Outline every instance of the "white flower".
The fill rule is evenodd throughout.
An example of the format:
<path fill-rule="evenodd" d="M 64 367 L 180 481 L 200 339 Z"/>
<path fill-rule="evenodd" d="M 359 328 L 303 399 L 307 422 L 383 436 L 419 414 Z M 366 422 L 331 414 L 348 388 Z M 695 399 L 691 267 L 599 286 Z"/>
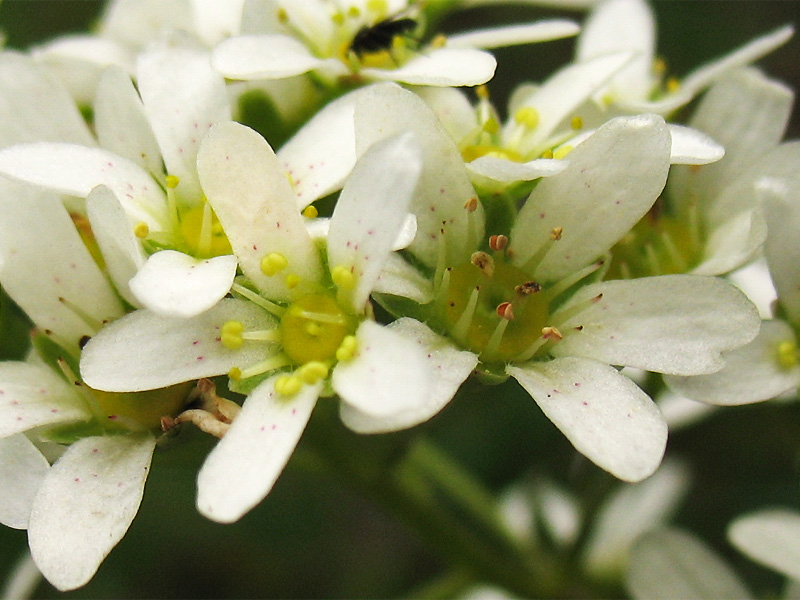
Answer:
<path fill-rule="evenodd" d="M 227 77 L 234 79 L 280 79 L 308 73 L 329 84 L 350 78 L 358 80 L 392 80 L 414 85 L 466 86 L 484 83 L 493 76 L 496 63 L 492 56 L 475 47 L 492 47 L 565 37 L 577 33 L 577 25 L 568 21 L 554 21 L 475 32 L 433 43 L 418 50 L 407 47 L 408 38 L 420 37 L 423 21 L 417 22 L 418 3 L 407 0 L 333 2 L 329 0 L 262 0 L 246 2 L 242 19 L 243 34 L 223 41 L 214 50 L 214 66 Z"/>
<path fill-rule="evenodd" d="M 569 165 L 562 173 L 541 180 L 519 213 L 508 235 L 484 231 L 483 213 L 469 183 L 457 150 L 430 110 L 416 96 L 392 85 L 374 87 L 371 99 L 365 95 L 356 110 L 356 141 L 366 147 L 385 136 L 411 129 L 424 143 L 424 168 L 417 197 L 411 207 L 418 220 L 419 234 L 408 250 L 423 266 L 420 272 L 401 260 L 383 275 L 381 301 L 392 311 L 417 317 L 429 326 L 403 318 L 395 325 L 426 346 L 467 350 L 489 376 L 514 377 L 531 395 L 545 413 L 588 458 L 620 478 L 635 481 L 650 475 L 660 462 L 666 439 L 666 426 L 654 403 L 633 383 L 611 366 L 631 366 L 652 371 L 689 375 L 715 372 L 724 366 L 719 353 L 745 344 L 757 334 L 758 312 L 736 288 L 721 280 L 697 276 L 670 276 L 621 281 L 586 283 L 601 274 L 603 254 L 645 214 L 661 191 L 669 170 L 671 142 L 667 126 L 658 116 L 621 117 L 607 123 L 571 153 Z M 354 413 L 345 421 L 356 430 L 378 431 L 387 424 Z M 439 405 L 430 405 L 426 418 L 436 413 L 450 398 L 441 396 Z M 404 298 L 412 299 L 421 305 L 414 309 Z"/>
<path fill-rule="evenodd" d="M 727 535 L 729 541 L 741 552 L 753 560 L 774 570 L 795 581 L 800 580 L 800 565 L 797 560 L 800 553 L 800 517 L 796 510 L 773 508 L 758 511 L 738 517 L 728 526 Z"/>
<path fill-rule="evenodd" d="M 431 88 L 423 89 L 418 92 L 435 111 L 457 144 L 476 186 L 488 193 L 503 192 L 511 185 L 557 174 L 566 167 L 569 152 L 596 131 L 585 127 L 584 116 L 593 115 L 587 108 L 587 101 L 613 77 L 630 63 L 634 55 L 625 51 L 601 56 L 584 62 L 567 65 L 538 86 L 520 85 L 511 95 L 506 123 L 500 123 L 497 111 L 491 104 L 485 89 L 479 89 L 477 106 L 472 107 L 461 90 Z M 704 164 L 718 160 L 723 154 L 723 149 L 706 135 L 687 127 L 669 125 L 672 139 L 671 164 Z"/>
<path fill-rule="evenodd" d="M 158 0 L 112 0 L 106 6 L 98 21 L 95 34 L 71 34 L 56 38 L 32 49 L 32 55 L 56 74 L 79 104 L 91 104 L 103 72 L 110 66 L 119 67 L 132 76 L 136 73 L 137 55 L 149 44 L 171 30 L 181 30 L 188 33 L 209 48 L 222 39 L 238 32 L 243 0 L 172 0 L 165 2 Z"/>
<path fill-rule="evenodd" d="M 88 251 L 93 242 L 85 229 L 80 230 L 80 216 L 68 214 L 57 196 L 4 180 L 0 182 L 0 283 L 12 299 L 24 310 L 39 330 L 33 341 L 37 353 L 27 362 L 0 362 L 0 513 L 0 521 L 14 528 L 27 528 L 32 557 L 47 579 L 62 591 L 85 584 L 126 531 L 138 509 L 156 438 L 149 431 L 159 426 L 161 416 L 173 414 L 183 406 L 187 389 L 156 390 L 145 395 L 97 393 L 84 385 L 77 376 L 79 347 L 105 323 L 124 314 L 122 304 Z M 32 441 L 70 444 L 52 466 Z"/>
<path fill-rule="evenodd" d="M 635 58 L 623 70 L 616 74 L 605 88 L 595 96 L 600 105 L 614 110 L 632 113 L 645 112 L 668 114 L 689 102 L 720 76 L 732 69 L 752 63 L 786 42 L 793 35 L 793 27 L 785 26 L 758 38 L 725 56 L 696 69 L 679 81 L 672 79 L 663 84 L 663 65 L 655 62 L 655 23 L 651 9 L 644 0 L 607 0 L 597 4 L 587 19 L 577 43 L 576 60 L 581 63 L 611 53 L 624 51 L 635 53 Z"/>
<path fill-rule="evenodd" d="M 781 83 L 769 79 L 754 69 L 735 70 L 717 81 L 707 93 L 689 122 L 691 127 L 711 136 L 725 146 L 725 157 L 713 164 L 676 168 L 671 171 L 665 194 L 657 206 L 612 250 L 613 258 L 611 269 L 613 276 L 624 277 L 686 272 L 708 275 L 726 274 L 752 260 L 766 238 L 766 226 L 761 212 L 757 183 L 760 179 L 790 173 L 800 165 L 795 154 L 779 144 L 789 120 L 794 94 Z"/>
<path fill-rule="evenodd" d="M 275 153 L 257 133 L 237 123 L 222 123 L 211 129 L 199 153 L 198 167 L 204 190 L 222 223 L 250 287 L 233 285 L 238 298 L 224 300 L 207 312 L 188 320 L 170 319 L 141 310 L 103 329 L 85 348 L 80 369 L 90 385 L 106 390 L 143 390 L 197 378 L 229 373 L 235 390 L 250 392 L 239 414 L 198 475 L 198 509 L 208 517 L 221 522 L 235 521 L 267 495 L 295 447 L 319 395 L 335 392 L 343 399 L 342 410 L 349 406 L 380 421 L 415 410 L 425 401 L 431 376 L 424 352 L 413 342 L 370 319 L 368 298 L 404 221 L 420 170 L 419 152 L 409 135 L 379 143 L 362 156 L 346 183 L 330 221 L 327 240 L 312 240 Z"/>
<path fill-rule="evenodd" d="M 773 164 L 778 172 L 755 181 L 753 190 L 763 205 L 769 234 L 763 248 L 778 297 L 778 309 L 774 317 L 763 321 L 759 334 L 752 342 L 724 355 L 726 367 L 717 373 L 694 378 L 666 377 L 665 381 L 672 388 L 684 396 L 707 403 L 722 405 L 739 405 L 771 399 L 800 385 L 800 353 L 798 349 L 798 333 L 800 326 L 800 299 L 797 263 L 800 258 L 800 245 L 797 240 L 797 231 L 800 226 L 800 199 L 797 167 L 800 163 L 800 143 L 795 141 L 780 145 L 770 154 L 774 157 L 780 155 L 784 159 Z"/>
<path fill-rule="evenodd" d="M 0 173 L 64 194 L 88 199 L 84 208 L 108 266 L 108 272 L 125 299 L 135 306 L 146 304 L 168 313 L 191 314 L 209 307 L 228 292 L 237 265 L 228 244 L 202 194 L 195 167 L 196 151 L 203 134 L 212 123 L 231 118 L 224 80 L 209 67 L 206 53 L 181 37 L 154 45 L 138 58 L 138 93 L 127 75 L 115 67 L 104 72 L 94 107 L 94 124 L 100 148 L 91 141 L 80 145 L 63 141 L 21 143 L 2 150 Z M 147 264 L 144 248 L 151 253 L 160 250 L 176 250 L 184 254 L 169 261 L 158 251 Z M 193 294 L 180 297 L 181 281 L 193 278 Z M 204 277 L 192 277 L 195 271 L 205 271 Z M 179 290 L 165 292 L 162 286 Z"/>

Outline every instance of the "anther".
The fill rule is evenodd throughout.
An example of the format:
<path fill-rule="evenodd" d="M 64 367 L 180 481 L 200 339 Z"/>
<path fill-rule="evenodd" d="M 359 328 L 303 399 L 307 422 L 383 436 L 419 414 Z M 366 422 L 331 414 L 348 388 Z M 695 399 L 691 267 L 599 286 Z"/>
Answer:
<path fill-rule="evenodd" d="M 570 124 L 572 129 L 574 130 L 578 130 L 582 128 L 583 126 L 583 122 L 581 117 L 576 115 L 571 120 Z"/>
<path fill-rule="evenodd" d="M 514 115 L 514 119 L 516 123 L 528 128 L 531 129 L 535 128 L 538 124 L 539 120 L 539 113 L 534 107 L 523 107 L 516 111 Z"/>
<path fill-rule="evenodd" d="M 680 88 L 680 83 L 678 79 L 674 77 L 671 77 L 666 80 L 666 88 L 669 93 L 673 93 L 677 92 Z"/>
<path fill-rule="evenodd" d="M 339 289 L 353 289 L 355 286 L 355 277 L 351 269 L 343 265 L 339 265 L 332 269 L 331 276 L 333 282 Z"/>
<path fill-rule="evenodd" d="M 301 213 L 303 217 L 310 218 L 314 218 L 318 217 L 319 213 L 317 209 L 314 205 L 308 205 Z"/>
<path fill-rule="evenodd" d="M 540 157 L 546 159 L 553 159 L 554 155 L 552 150 L 548 149 L 548 150 L 543 151 Z"/>
<path fill-rule="evenodd" d="M 220 330 L 220 341 L 227 349 L 235 350 L 241 347 L 244 341 L 243 337 L 244 325 L 239 321 L 227 321 L 222 326 Z"/>
<path fill-rule="evenodd" d="M 301 389 L 303 385 L 303 381 L 298 377 L 294 375 L 280 375 L 275 382 L 275 391 L 279 394 L 287 397 L 291 397 L 297 394 Z"/>
<path fill-rule="evenodd" d="M 148 238 L 149 232 L 149 226 L 144 222 L 139 222 L 134 226 L 133 230 L 134 234 L 137 238 L 144 239 Z"/>
<path fill-rule="evenodd" d="M 293 289 L 297 287 L 302 279 L 296 274 L 288 274 L 285 279 L 285 283 L 288 289 Z"/>
<path fill-rule="evenodd" d="M 493 258 L 485 252 L 477 251 L 472 254 L 469 261 L 482 272 L 487 278 L 491 278 L 494 274 L 495 266 Z"/>
<path fill-rule="evenodd" d="M 170 189 L 174 189 L 178 186 L 180 182 L 180 177 L 173 175 L 166 175 L 166 187 Z"/>
<path fill-rule="evenodd" d="M 527 296 L 541 291 L 541 285 L 534 281 L 530 281 L 518 285 L 514 288 L 516 293 L 520 296 Z"/>
<path fill-rule="evenodd" d="M 508 302 L 502 302 L 496 307 L 496 312 L 499 317 L 508 321 L 514 320 L 514 311 L 512 303 Z"/>
<path fill-rule="evenodd" d="M 312 361 L 303 365 L 297 370 L 296 374 L 305 384 L 314 384 L 320 380 L 326 378 L 329 372 L 329 367 L 325 363 L 318 361 Z"/>
<path fill-rule="evenodd" d="M 487 85 L 480 85 L 475 88 L 476 97 L 481 100 L 488 100 L 490 95 Z"/>
<path fill-rule="evenodd" d="M 467 211 L 471 213 L 476 211 L 478 206 L 478 198 L 473 196 L 465 202 L 464 207 Z"/>
<path fill-rule="evenodd" d="M 550 240 L 557 241 L 561 239 L 562 238 L 563 228 L 561 227 L 555 227 L 550 231 L 549 238 Z"/>
<path fill-rule="evenodd" d="M 573 146 L 569 145 L 565 145 L 558 148 L 554 153 L 552 157 L 559 160 L 564 158 L 573 150 Z"/>
<path fill-rule="evenodd" d="M 357 341 L 354 335 L 348 335 L 343 340 L 336 352 L 336 358 L 339 362 L 352 360 L 355 355 L 357 348 Z"/>
<path fill-rule="evenodd" d="M 798 363 L 798 350 L 796 344 L 790 340 L 784 340 L 778 344 L 776 350 L 778 363 L 782 368 L 787 369 L 795 367 Z"/>
<path fill-rule="evenodd" d="M 431 47 L 436 49 L 443 48 L 447 43 L 447 39 L 445 35 L 440 33 L 438 34 L 431 40 L 430 45 Z"/>
<path fill-rule="evenodd" d="M 266 255 L 261 259 L 260 266 L 261 271 L 266 275 L 271 277 L 288 267 L 288 259 L 280 253 L 273 252 Z"/>
<path fill-rule="evenodd" d="M 548 340 L 560 341 L 563 337 L 563 334 L 555 327 L 551 326 L 547 326 L 542 329 L 542 338 Z"/>
<path fill-rule="evenodd" d="M 509 240 L 508 236 L 502 235 L 494 235 L 490 236 L 489 241 L 489 246 L 492 250 L 497 251 L 502 251 L 508 246 Z"/>

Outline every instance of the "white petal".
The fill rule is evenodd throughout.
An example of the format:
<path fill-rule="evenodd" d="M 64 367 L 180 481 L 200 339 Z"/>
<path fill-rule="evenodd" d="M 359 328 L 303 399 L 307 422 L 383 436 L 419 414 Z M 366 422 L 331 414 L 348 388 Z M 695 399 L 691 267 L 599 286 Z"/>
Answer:
<path fill-rule="evenodd" d="M 726 274 L 746 264 L 756 256 L 767 238 L 767 227 L 761 210 L 757 208 L 737 213 L 732 209 L 727 220 L 721 223 L 711 223 L 710 225 L 702 262 L 690 271 L 694 274 L 711 275 L 719 275 Z"/>
<path fill-rule="evenodd" d="M 267 495 L 288 461 L 297 444 L 316 403 L 322 384 L 306 385 L 294 396 L 288 399 L 275 392 L 274 385 L 277 378 L 273 377 L 258 386 L 248 397 L 231 427 L 207 458 L 198 475 L 198 510 L 205 516 L 217 522 L 228 523 L 236 521 Z"/>
<path fill-rule="evenodd" d="M 167 223 L 166 200 L 161 189 L 148 173 L 135 163 L 102 149 L 70 144 L 44 142 L 18 145 L 0 150 L 0 173 L 19 180 L 31 183 L 61 193 L 85 198 L 97 185 L 105 185 L 113 190 L 134 222 L 144 221 L 153 231 L 162 230 L 162 223 Z"/>
<path fill-rule="evenodd" d="M 102 18 L 98 25 L 99 31 L 103 37 L 119 40 L 134 47 L 140 47 L 157 38 L 162 31 L 173 29 L 181 29 L 188 30 L 192 24 L 192 12 L 190 0 L 172 0 L 166 3 L 161 0 L 115 0 L 107 5 Z"/>
<path fill-rule="evenodd" d="M 609 0 L 599 4 L 590 14 L 578 39 L 576 57 L 578 61 L 584 61 L 615 52 L 628 51 L 636 54 L 634 60 L 615 76 L 610 85 L 612 95 L 621 99 L 644 100 L 649 96 L 654 83 L 652 73 L 653 56 L 655 48 L 655 21 L 652 11 L 644 0 Z"/>
<path fill-rule="evenodd" d="M 682 395 L 698 401 L 719 405 L 736 405 L 757 402 L 770 399 L 800 385 L 800 366 L 782 367 L 778 362 L 778 347 L 781 342 L 797 343 L 793 330 L 785 321 L 763 321 L 759 335 L 750 343 L 740 348 L 723 354 L 725 367 L 716 373 L 691 377 L 666 376 L 665 380 L 670 387 Z"/>
<path fill-rule="evenodd" d="M 433 285 L 431 280 L 410 264 L 398 254 L 391 254 L 388 259 L 375 284 L 373 292 L 388 294 L 410 299 L 419 304 L 426 304 L 433 300 Z"/>
<path fill-rule="evenodd" d="M 524 138 L 521 151 L 526 153 L 535 149 L 549 138 L 557 126 L 567 117 L 572 115 L 576 108 L 588 100 L 598 89 L 631 60 L 632 55 L 626 52 L 602 56 L 586 62 L 572 64 L 558 71 L 539 87 L 534 89 L 528 98 L 518 101 L 518 109 L 524 107 L 532 107 L 538 112 L 539 118 L 536 128 Z M 511 118 L 503 130 L 503 138 L 510 139 L 516 135 L 518 125 Z"/>
<path fill-rule="evenodd" d="M 97 186 L 86 199 L 86 209 L 95 239 L 101 251 L 109 275 L 120 295 L 133 306 L 139 306 L 129 287 L 129 281 L 147 261 L 140 239 L 136 237 L 128 217 L 113 191 L 104 186 Z"/>
<path fill-rule="evenodd" d="M 216 0 L 191 0 L 195 28 L 194 30 L 208 46 L 212 46 L 230 37 L 238 32 L 240 28 L 244 0 L 227 0 L 221 3 Z"/>
<path fill-rule="evenodd" d="M 764 247 L 764 252 L 781 305 L 791 322 L 795 324 L 800 323 L 800 271 L 797 267 L 800 256 L 800 244 L 797 240 L 797 232 L 800 225 L 800 191 L 797 180 L 772 180 L 764 183 L 763 190 L 765 196 L 764 205 L 768 234 Z"/>
<path fill-rule="evenodd" d="M 417 220 L 415 215 L 409 213 L 405 215 L 398 234 L 392 245 L 392 250 L 398 251 L 407 248 L 415 239 L 417 232 Z"/>
<path fill-rule="evenodd" d="M 351 360 L 338 363 L 333 371 L 331 382 L 333 388 L 344 402 L 376 420 L 387 419 L 387 424 L 397 416 L 424 409 L 433 383 L 430 365 L 427 361 L 425 350 L 414 341 L 373 321 L 363 321 L 356 332 L 357 348 L 355 357 Z"/>
<path fill-rule="evenodd" d="M 674 93 L 669 95 L 663 99 L 652 102 L 645 101 L 635 102 L 631 101 L 620 103 L 627 110 L 633 112 L 651 112 L 662 114 L 672 111 L 684 105 L 721 75 L 734 68 L 749 64 L 764 56 L 785 43 L 793 34 L 793 26 L 785 26 L 756 39 L 723 57 L 707 64 L 695 70 L 682 80 L 680 88 Z"/>
<path fill-rule="evenodd" d="M 730 524 L 727 535 L 731 543 L 739 550 L 753 560 L 793 579 L 800 580 L 800 514 L 786 509 L 771 509 L 749 514 L 738 518 Z"/>
<path fill-rule="evenodd" d="M 268 353 L 265 344 L 246 340 L 239 350 L 226 349 L 219 340 L 220 327 L 229 320 L 242 321 L 245 331 L 272 329 L 277 325 L 274 319 L 253 303 L 231 299 L 224 299 L 214 307 L 196 317 L 181 319 L 160 316 L 145 310 L 139 310 L 106 326 L 85 346 L 81 356 L 81 373 L 85 382 L 93 388 L 108 391 L 138 391 L 165 387 L 173 384 L 228 373 L 232 367 L 244 368 L 265 359 Z"/>
<path fill-rule="evenodd" d="M 583 558 L 587 571 L 598 577 L 615 577 L 623 574 L 629 558 L 631 545 L 642 534 L 669 520 L 679 507 L 689 489 L 689 473 L 687 468 L 681 464 L 667 459 L 653 475 L 646 480 L 630 486 L 620 487 L 613 491 L 594 516 L 591 532 L 586 542 Z"/>
<path fill-rule="evenodd" d="M 275 300 L 290 300 L 294 295 L 285 282 L 286 275 L 294 274 L 300 277 L 302 286 L 314 286 L 321 278 L 322 268 L 316 246 L 309 236 L 284 170 L 267 142 L 255 131 L 237 123 L 230 122 L 217 124 L 206 137 L 198 155 L 198 171 L 204 191 L 226 233 L 243 272 L 268 298 Z M 288 268 L 272 277 L 265 275 L 261 270 L 261 259 L 272 252 L 282 254 L 289 262 Z"/>
<path fill-rule="evenodd" d="M 690 275 L 668 275 L 630 280 L 607 281 L 584 287 L 565 303 L 563 311 L 583 303 L 587 308 L 561 324 L 562 331 L 583 325 L 582 330 L 567 334 L 551 351 L 558 356 L 582 356 L 610 364 L 630 366 L 658 372 L 685 375 L 695 375 L 714 372 L 725 366 L 720 353 L 746 344 L 756 336 L 760 322 L 756 308 L 735 286 L 721 279 Z M 602 293 L 602 299 L 591 301 Z"/>
<path fill-rule="evenodd" d="M 405 63 L 402 67 L 391 70 L 366 68 L 361 70 L 364 77 L 380 80 L 391 80 L 413 85 L 446 86 L 473 86 L 485 83 L 494 75 L 496 61 L 492 55 L 484 51 L 466 48 L 462 49 L 451 49 L 446 47 L 430 51 Z"/>
<path fill-rule="evenodd" d="M 734 179 L 740 176 L 743 170 L 752 165 L 754 157 L 760 157 L 775 147 L 783 136 L 791 111 L 794 95 L 791 89 L 779 82 L 770 79 L 754 68 L 736 70 L 717 81 L 704 96 L 689 123 L 691 127 L 709 135 L 725 148 L 725 158 L 712 166 L 708 166 L 701 169 L 675 169 L 669 176 L 668 191 L 681 202 L 711 202 Z"/>
<path fill-rule="evenodd" d="M 50 72 L 26 55 L 5 50 L 0 56 L 0 121 L 0 148 L 13 144 L 36 141 L 59 141 L 90 145 L 94 142 L 85 123 L 73 101 L 61 84 Z"/>
<path fill-rule="evenodd" d="M 229 79 L 266 79 L 292 77 L 322 66 L 324 61 L 312 55 L 304 45 L 293 37 L 282 35 L 265 35 L 239 36 L 223 41 L 215 47 L 212 57 L 212 62 L 215 69 Z"/>
<path fill-rule="evenodd" d="M 346 268 L 355 276 L 355 286 L 350 295 L 351 308 L 358 314 L 362 313 L 370 294 L 403 225 L 422 169 L 421 149 L 411 133 L 381 141 L 370 147 L 358 160 L 338 200 L 331 219 L 328 239 L 329 269 Z"/>
<path fill-rule="evenodd" d="M 387 326 L 390 330 L 414 341 L 424 350 L 428 365 L 433 374 L 425 403 L 410 410 L 388 417 L 377 418 L 359 410 L 346 402 L 341 404 L 340 415 L 346 426 L 359 433 L 378 433 L 406 429 L 426 421 L 438 413 L 453 398 L 460 386 L 472 372 L 478 362 L 477 356 L 473 353 L 461 350 L 444 338 L 434 333 L 424 324 L 409 318 L 402 318 Z"/>
<path fill-rule="evenodd" d="M 317 113 L 288 141 L 283 145 L 277 153 L 280 162 L 291 179 L 292 187 L 297 197 L 298 208 L 302 209 L 314 201 L 328 195 L 341 188 L 345 179 L 355 164 L 354 105 L 360 91 L 359 89 L 328 104 Z"/>
<path fill-rule="evenodd" d="M 482 156 L 467 164 L 467 169 L 474 175 L 481 176 L 500 183 L 512 183 L 522 181 L 529 181 L 558 174 L 565 170 L 569 164 L 568 160 L 545 159 L 537 159 L 525 163 L 521 163 L 493 156 Z"/>
<path fill-rule="evenodd" d="M 78 105 L 90 106 L 94 100 L 97 87 L 105 69 L 111 66 L 122 68 L 125 72 L 132 73 L 135 60 L 135 52 L 133 48 L 126 46 L 118 39 L 102 38 L 96 35 L 68 34 L 30 49 L 32 56 L 58 78 Z M 60 141 L 70 141 L 64 138 Z"/>
<path fill-rule="evenodd" d="M 120 68 L 108 68 L 103 74 L 98 85 L 94 105 L 94 126 L 101 146 L 140 165 L 144 169 L 155 176 L 163 177 L 163 170 L 161 152 L 153 132 L 145 114 L 142 102 L 128 74 Z"/>
<path fill-rule="evenodd" d="M 67 381 L 59 377 L 49 368 L 41 365 L 12 361 L 0 362 L 0 437 L 6 436 L 47 425 L 88 421 L 92 416 L 91 412 L 84 401 Z"/>
<path fill-rule="evenodd" d="M 545 414 L 564 434 L 579 452 L 610 473 L 625 481 L 639 481 L 651 475 L 661 462 L 667 440 L 667 427 L 656 406 L 638 386 L 611 367 L 591 360 L 569 357 L 537 363 L 529 363 L 523 367 L 509 366 L 507 370 L 531 395 Z"/>
<path fill-rule="evenodd" d="M 465 205 L 475 194 L 457 147 L 431 109 L 416 95 L 393 84 L 371 85 L 358 100 L 355 113 L 357 150 L 360 155 L 376 141 L 407 131 L 412 131 L 423 149 L 423 172 L 410 210 L 417 216 L 418 234 L 408 249 L 424 263 L 430 266 L 435 265 L 441 242 L 442 223 L 448 223 L 445 236 L 447 260 L 457 265 L 464 260 L 483 236 L 483 210 L 481 204 L 472 214 L 465 210 Z"/>
<path fill-rule="evenodd" d="M 526 24 L 487 28 L 448 36 L 446 46 L 450 48 L 477 48 L 488 49 L 553 40 L 572 36 L 577 34 L 580 30 L 579 26 L 571 20 L 553 19 Z"/>
<path fill-rule="evenodd" d="M 671 600 L 677 598 L 690 598 L 698 600 L 739 599 L 744 600 L 754 597 L 741 582 L 734 571 L 713 551 L 698 539 L 691 535 L 678 530 L 662 529 L 645 533 L 632 548 L 626 584 L 631 596 L 637 600 Z"/>
<path fill-rule="evenodd" d="M 50 466 L 47 460 L 28 438 L 21 434 L 0 437 L 0 524 L 17 529 L 27 529 L 31 507 L 36 493 L 43 480 L 48 473 Z"/>
<path fill-rule="evenodd" d="M 167 173 L 180 177 L 177 193 L 191 202 L 197 202 L 202 194 L 197 177 L 196 159 L 199 146 L 205 134 L 214 122 L 231 120 L 229 100 L 223 77 L 211 68 L 209 52 L 204 48 L 196 47 L 176 34 L 173 38 L 150 46 L 139 56 L 137 64 L 137 82 L 147 116 L 160 147 Z"/>
<path fill-rule="evenodd" d="M 609 121 L 569 154 L 569 165 L 562 173 L 541 180 L 520 211 L 510 236 L 516 264 L 522 265 L 546 244 L 552 245 L 535 268 L 534 275 L 542 281 L 553 281 L 590 263 L 611 248 L 650 208 L 662 190 L 669 170 L 670 138 L 667 126 L 660 117 L 651 114 L 631 117 L 620 117 Z M 554 228 L 562 228 L 561 240 L 554 242 L 549 239 Z"/>
<path fill-rule="evenodd" d="M 130 289 L 142 305 L 159 315 L 185 318 L 195 316 L 211 308 L 229 292 L 235 276 L 237 267 L 236 257 L 232 255 L 219 256 L 207 259 L 197 259 L 177 251 L 163 250 L 153 254 L 130 282 Z"/>
<path fill-rule="evenodd" d="M 735 285 L 741 289 L 756 306 L 762 319 L 770 319 L 773 315 L 773 304 L 778 297 L 773 284 L 765 258 L 762 257 L 746 266 L 731 273 L 727 278 Z"/>
<path fill-rule="evenodd" d="M 458 142 L 465 138 L 479 126 L 476 113 L 467 94 L 463 88 L 439 87 L 420 87 L 415 91 L 435 113 L 439 120 L 454 140 Z"/>
<path fill-rule="evenodd" d="M 85 438 L 73 444 L 52 468 L 35 498 L 31 513 L 28 537 L 32 556 L 45 577 L 58 589 L 64 591 L 78 588 L 90 580 L 103 560 L 125 534 L 139 508 L 152 454 L 155 447 L 155 438 L 148 434 Z"/>
<path fill-rule="evenodd" d="M 0 183 L 0 280 L 5 290 L 20 306 L 39 328 L 51 331 L 67 350 L 77 355 L 79 341 L 83 336 L 93 334 L 95 328 L 104 321 L 113 319 L 123 314 L 123 309 L 113 290 L 92 258 L 76 230 L 74 223 L 58 196 L 2 179 Z M 88 323 L 70 307 L 77 307 L 97 323 Z"/>
<path fill-rule="evenodd" d="M 670 161 L 673 164 L 687 164 L 696 165 L 712 163 L 721 159 L 725 153 L 724 148 L 708 136 L 695 129 L 674 124 L 669 124 L 669 129 L 672 141 Z"/>

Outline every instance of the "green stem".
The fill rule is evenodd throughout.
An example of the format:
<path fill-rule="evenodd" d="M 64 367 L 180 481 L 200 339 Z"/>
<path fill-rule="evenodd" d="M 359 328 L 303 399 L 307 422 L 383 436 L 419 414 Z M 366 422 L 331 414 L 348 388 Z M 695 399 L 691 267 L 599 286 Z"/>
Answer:
<path fill-rule="evenodd" d="M 493 583 L 515 594 L 529 598 L 547 598 L 556 596 L 563 588 L 564 574 L 559 566 L 546 556 L 534 556 L 531 548 L 523 547 L 512 537 L 500 520 L 492 496 L 457 463 L 453 461 L 427 440 L 410 443 L 409 432 L 379 436 L 359 436 L 340 426 L 332 410 L 319 411 L 320 405 L 315 413 L 328 413 L 312 420 L 306 437 L 318 459 L 326 464 L 332 471 L 344 476 L 353 485 L 408 523 L 442 556 L 447 558 L 452 566 L 471 576 L 474 580 Z"/>

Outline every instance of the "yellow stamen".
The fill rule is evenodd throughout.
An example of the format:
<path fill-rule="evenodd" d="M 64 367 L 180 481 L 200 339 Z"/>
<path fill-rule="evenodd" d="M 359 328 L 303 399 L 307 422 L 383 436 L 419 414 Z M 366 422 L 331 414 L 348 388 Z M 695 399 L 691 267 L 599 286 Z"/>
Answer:
<path fill-rule="evenodd" d="M 356 336 L 348 335 L 343 340 L 336 352 L 336 358 L 339 362 L 352 360 L 355 355 L 357 348 L 357 341 L 355 337 Z"/>
<path fill-rule="evenodd" d="M 166 175 L 166 187 L 170 189 L 174 189 L 178 186 L 180 182 L 180 178 L 174 175 Z"/>
<path fill-rule="evenodd" d="M 539 113 L 534 107 L 524 107 L 517 110 L 514 115 L 514 119 L 516 123 L 528 128 L 531 129 L 535 128 L 538 124 L 539 120 Z"/>
<path fill-rule="evenodd" d="M 295 375 L 280 375 L 275 382 L 275 390 L 278 394 L 289 397 L 296 395 L 302 388 L 303 382 L 300 378 Z"/>
<path fill-rule="evenodd" d="M 331 271 L 331 277 L 334 284 L 341 289 L 353 289 L 355 286 L 355 277 L 351 269 L 340 264 Z"/>
<path fill-rule="evenodd" d="M 136 237 L 142 239 L 146 239 L 149 234 L 149 227 L 145 222 L 140 222 L 134 226 L 133 231 Z"/>
<path fill-rule="evenodd" d="M 297 370 L 296 375 L 304 382 L 308 384 L 313 384 L 322 379 L 327 378 L 329 371 L 329 367 L 325 363 L 317 361 L 313 361 L 303 365 Z"/>
<path fill-rule="evenodd" d="M 282 254 L 273 252 L 266 255 L 261 260 L 260 266 L 261 272 L 270 277 L 275 275 L 288 267 L 288 259 Z"/>
<path fill-rule="evenodd" d="M 317 208 L 313 205 L 309 205 L 301 213 L 304 217 L 309 218 L 316 218 L 319 214 Z"/>

